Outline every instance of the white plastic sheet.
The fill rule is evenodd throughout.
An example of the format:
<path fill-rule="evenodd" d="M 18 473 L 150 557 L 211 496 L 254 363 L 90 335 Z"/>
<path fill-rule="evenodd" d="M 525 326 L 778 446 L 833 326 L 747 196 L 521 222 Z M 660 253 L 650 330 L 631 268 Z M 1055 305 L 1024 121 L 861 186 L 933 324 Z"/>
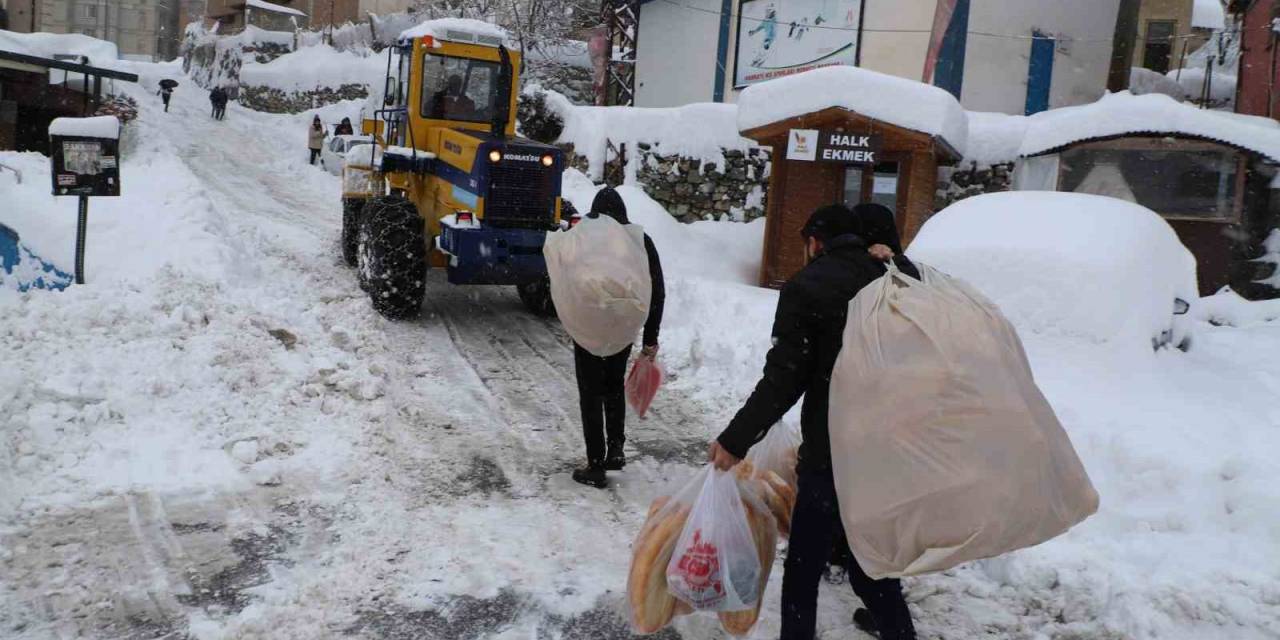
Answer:
<path fill-rule="evenodd" d="M 616 354 L 634 342 L 648 315 L 652 288 L 647 255 L 643 245 L 643 230 L 636 225 L 623 226 L 608 216 L 585 218 L 569 231 L 548 234 L 544 247 L 553 301 L 562 324 L 575 342 L 594 355 L 604 357 Z"/>

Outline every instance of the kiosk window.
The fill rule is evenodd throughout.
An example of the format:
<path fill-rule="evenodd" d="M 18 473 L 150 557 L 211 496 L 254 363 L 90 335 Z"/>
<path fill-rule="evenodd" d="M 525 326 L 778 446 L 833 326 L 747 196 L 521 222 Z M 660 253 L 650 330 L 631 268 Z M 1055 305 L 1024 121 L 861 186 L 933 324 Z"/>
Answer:
<path fill-rule="evenodd" d="M 844 204 L 851 206 L 866 203 L 875 203 L 883 205 L 896 212 L 898 202 L 899 162 L 882 162 L 873 167 L 857 166 L 848 166 L 845 171 Z"/>
<path fill-rule="evenodd" d="M 426 118 L 464 121 L 469 122 L 488 122 L 492 119 L 494 98 L 498 93 L 499 63 L 495 62 L 438 55 L 426 53 L 423 62 L 423 77 L 421 103 L 421 115 Z"/>

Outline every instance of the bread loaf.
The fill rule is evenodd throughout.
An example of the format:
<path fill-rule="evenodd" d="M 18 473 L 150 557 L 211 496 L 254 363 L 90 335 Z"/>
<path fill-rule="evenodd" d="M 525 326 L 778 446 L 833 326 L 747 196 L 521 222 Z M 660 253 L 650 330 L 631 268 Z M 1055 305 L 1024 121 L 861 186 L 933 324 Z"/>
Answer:
<path fill-rule="evenodd" d="M 628 582 L 628 598 L 631 609 L 633 626 L 638 633 L 645 634 L 656 632 L 668 624 L 677 613 L 679 602 L 667 589 L 666 570 L 677 541 L 690 512 L 690 506 L 681 504 L 666 508 L 670 498 L 662 497 L 654 501 L 650 508 L 648 517 L 635 544 Z"/>

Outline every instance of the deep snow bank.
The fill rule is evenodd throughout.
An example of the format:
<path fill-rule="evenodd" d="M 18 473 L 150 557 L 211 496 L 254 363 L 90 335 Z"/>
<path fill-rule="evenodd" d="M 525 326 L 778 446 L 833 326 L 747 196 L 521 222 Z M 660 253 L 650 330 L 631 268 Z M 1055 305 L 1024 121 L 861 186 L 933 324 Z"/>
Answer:
<path fill-rule="evenodd" d="M 137 149 L 121 155 L 121 197 L 90 199 L 86 248 L 86 282 L 91 283 L 146 279 L 166 267 L 228 277 L 234 275 L 239 250 L 224 231 L 225 222 L 211 207 L 198 180 L 180 162 L 166 140 L 142 137 Z M 77 198 L 51 196 L 49 184 L 49 158 L 37 153 L 0 152 L 0 162 L 22 171 L 23 183 L 17 184 L 10 173 L 0 174 L 0 188 L 3 192 L 0 221 L 16 230 L 32 251 L 66 271 L 73 268 L 77 218 Z"/>
<path fill-rule="evenodd" d="M 379 85 L 385 74 L 387 60 L 385 54 L 376 54 L 370 50 L 355 50 L 339 51 L 326 45 L 305 47 L 283 55 L 269 62 L 263 63 L 245 60 L 240 70 L 240 83 L 244 85 L 267 87 L 289 92 L 312 90 L 321 87 L 336 87 L 352 84 L 368 86 Z"/>

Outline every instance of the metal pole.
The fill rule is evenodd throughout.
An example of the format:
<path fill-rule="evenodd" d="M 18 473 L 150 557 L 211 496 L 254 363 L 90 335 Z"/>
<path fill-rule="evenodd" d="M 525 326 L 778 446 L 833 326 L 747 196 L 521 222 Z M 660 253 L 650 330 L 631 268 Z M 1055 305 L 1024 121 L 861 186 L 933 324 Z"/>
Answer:
<path fill-rule="evenodd" d="M 866 0 L 860 0 L 859 14 L 857 32 L 857 41 L 855 47 L 855 67 L 861 67 L 861 55 L 863 42 L 866 7 Z"/>
<path fill-rule="evenodd" d="M 84 268 L 85 246 L 87 231 L 88 204 L 89 200 L 87 195 L 79 195 L 79 210 L 77 230 L 75 265 L 75 284 L 84 284 Z"/>

